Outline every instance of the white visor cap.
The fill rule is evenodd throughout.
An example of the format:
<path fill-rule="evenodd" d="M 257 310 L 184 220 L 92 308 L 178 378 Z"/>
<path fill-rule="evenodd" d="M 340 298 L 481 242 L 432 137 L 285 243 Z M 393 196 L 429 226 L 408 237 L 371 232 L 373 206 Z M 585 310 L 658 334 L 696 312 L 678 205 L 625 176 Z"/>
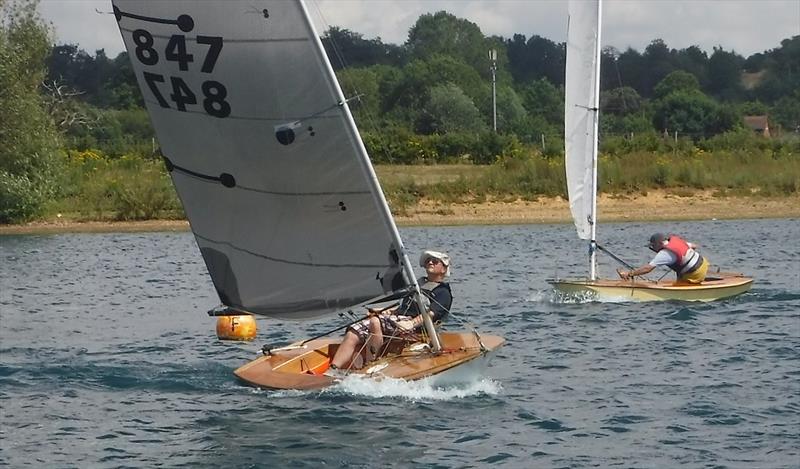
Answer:
<path fill-rule="evenodd" d="M 450 271 L 450 258 L 448 254 L 441 252 L 430 250 L 426 250 L 420 255 L 419 264 L 421 267 L 425 267 L 426 261 L 430 258 L 434 258 L 440 260 L 444 265 L 447 269 L 448 275 Z"/>

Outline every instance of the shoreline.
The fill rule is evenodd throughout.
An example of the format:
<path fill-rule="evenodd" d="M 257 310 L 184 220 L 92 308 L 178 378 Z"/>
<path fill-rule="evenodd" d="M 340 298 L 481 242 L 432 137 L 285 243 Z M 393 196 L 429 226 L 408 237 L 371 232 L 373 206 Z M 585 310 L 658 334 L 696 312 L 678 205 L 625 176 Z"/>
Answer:
<path fill-rule="evenodd" d="M 666 221 L 744 219 L 800 218 L 800 195 L 780 197 L 715 197 L 709 192 L 683 197 L 660 191 L 634 197 L 601 194 L 598 200 L 598 217 L 601 222 L 643 222 Z M 533 201 L 516 200 L 507 202 L 497 201 L 452 204 L 425 200 L 394 217 L 399 226 L 442 226 L 502 224 L 555 224 L 572 222 L 567 201 L 559 197 L 553 198 L 543 198 Z M 122 222 L 112 221 L 77 221 L 55 218 L 16 225 L 0 225 L 0 235 L 119 232 L 178 231 L 189 231 L 189 225 L 186 220 L 155 220 Z"/>

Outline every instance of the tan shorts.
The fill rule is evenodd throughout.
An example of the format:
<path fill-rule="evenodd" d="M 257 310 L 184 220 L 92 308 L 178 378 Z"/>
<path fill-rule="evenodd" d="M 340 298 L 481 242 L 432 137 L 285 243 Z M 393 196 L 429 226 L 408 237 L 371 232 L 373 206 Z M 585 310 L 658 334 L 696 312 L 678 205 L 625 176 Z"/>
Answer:
<path fill-rule="evenodd" d="M 709 266 L 708 262 L 704 257 L 701 265 L 693 271 L 689 273 L 679 277 L 678 280 L 690 283 L 697 284 L 701 283 L 705 279 Z"/>

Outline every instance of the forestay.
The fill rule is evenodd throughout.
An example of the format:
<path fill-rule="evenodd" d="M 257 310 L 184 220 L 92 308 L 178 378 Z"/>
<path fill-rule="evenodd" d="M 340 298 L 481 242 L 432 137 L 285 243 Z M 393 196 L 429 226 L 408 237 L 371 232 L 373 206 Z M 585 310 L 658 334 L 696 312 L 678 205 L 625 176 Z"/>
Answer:
<path fill-rule="evenodd" d="M 595 221 L 597 126 L 597 110 L 599 102 L 599 44 L 600 38 L 599 17 L 600 6 L 598 1 L 581 1 L 571 0 L 568 7 L 569 17 L 566 60 L 565 95 L 565 144 L 566 172 L 570 207 L 579 237 L 583 239 L 592 239 L 592 225 Z"/>
<path fill-rule="evenodd" d="M 168 2 L 114 0 L 114 11 L 171 175 L 220 299 L 227 306 L 252 313 L 298 319 L 343 309 L 406 287 L 409 281 L 400 264 L 403 249 L 372 169 L 341 92 L 303 4 L 296 1 L 202 1 Z"/>

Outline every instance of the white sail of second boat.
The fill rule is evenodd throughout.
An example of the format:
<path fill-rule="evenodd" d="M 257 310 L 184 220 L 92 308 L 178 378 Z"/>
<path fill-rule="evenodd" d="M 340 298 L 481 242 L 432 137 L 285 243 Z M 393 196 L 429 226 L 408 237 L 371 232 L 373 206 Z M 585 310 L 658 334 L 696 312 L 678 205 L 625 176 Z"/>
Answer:
<path fill-rule="evenodd" d="M 570 0 L 568 8 L 569 16 L 566 61 L 565 96 L 565 161 L 570 207 L 578 235 L 582 239 L 595 241 L 596 216 L 597 166 L 600 52 L 600 29 L 601 1 Z M 592 261 L 592 278 L 594 278 L 594 261 Z"/>

